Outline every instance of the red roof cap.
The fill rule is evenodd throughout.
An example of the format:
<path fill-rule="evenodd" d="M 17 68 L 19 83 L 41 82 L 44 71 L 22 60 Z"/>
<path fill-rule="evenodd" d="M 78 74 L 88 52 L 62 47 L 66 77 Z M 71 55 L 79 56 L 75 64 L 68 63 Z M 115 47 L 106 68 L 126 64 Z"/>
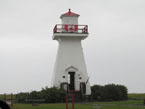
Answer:
<path fill-rule="evenodd" d="M 70 8 L 68 12 L 61 15 L 60 18 L 62 18 L 64 16 L 79 16 L 81 15 L 71 12 L 71 10 Z"/>

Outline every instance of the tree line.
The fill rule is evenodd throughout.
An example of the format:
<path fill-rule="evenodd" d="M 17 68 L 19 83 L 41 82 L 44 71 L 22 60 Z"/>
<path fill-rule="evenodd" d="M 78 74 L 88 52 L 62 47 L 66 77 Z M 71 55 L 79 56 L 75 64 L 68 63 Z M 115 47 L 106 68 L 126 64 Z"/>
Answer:
<path fill-rule="evenodd" d="M 30 93 L 26 92 L 28 93 L 24 93 L 22 92 L 15 95 L 15 101 L 18 103 L 32 103 L 36 102 L 34 103 L 38 102 L 41 103 L 39 102 L 48 103 L 54 103 L 63 102 L 65 101 L 65 97 L 66 93 L 64 90 L 55 88 L 51 88 L 45 87 L 44 89 L 43 87 L 41 91 L 31 91 Z"/>
<path fill-rule="evenodd" d="M 128 92 L 127 87 L 126 87 L 122 85 L 109 84 L 104 86 L 99 85 L 95 85 L 91 87 L 92 94 L 91 92 L 92 101 L 93 100 L 102 101 L 106 101 L 121 100 L 127 100 L 128 98 Z"/>
<path fill-rule="evenodd" d="M 22 92 L 15 95 L 15 101 L 18 103 L 34 103 L 38 102 L 41 103 L 39 102 L 46 103 L 54 103 L 65 102 L 65 95 L 67 94 L 64 90 L 55 88 L 51 88 L 45 87 L 44 89 L 43 87 L 41 91 L 32 91 L 29 93 L 30 92 L 24 93 Z M 109 84 L 104 86 L 99 85 L 95 85 L 91 87 L 91 99 L 93 100 L 102 101 L 119 100 L 127 100 L 128 98 L 127 89 L 126 87 L 122 85 Z"/>

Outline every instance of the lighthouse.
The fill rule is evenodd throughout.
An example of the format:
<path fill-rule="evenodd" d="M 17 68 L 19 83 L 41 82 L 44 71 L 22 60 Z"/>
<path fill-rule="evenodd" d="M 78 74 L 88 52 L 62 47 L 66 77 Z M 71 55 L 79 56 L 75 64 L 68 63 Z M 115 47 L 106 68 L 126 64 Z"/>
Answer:
<path fill-rule="evenodd" d="M 53 87 L 58 87 L 56 88 L 62 89 L 68 92 L 71 91 L 81 92 L 82 94 L 86 95 L 90 95 L 91 93 L 90 85 L 85 62 L 84 57 L 83 50 L 82 46 L 81 41 L 87 38 L 88 36 L 88 26 L 86 25 L 79 25 L 78 23 L 78 19 L 80 15 L 73 12 L 69 9 L 69 11 L 61 15 L 60 17 L 62 24 L 56 24 L 53 30 L 53 34 L 52 38 L 53 40 L 57 40 L 59 44 L 56 58 L 55 67 L 54 65 L 53 82 L 52 80 Z"/>

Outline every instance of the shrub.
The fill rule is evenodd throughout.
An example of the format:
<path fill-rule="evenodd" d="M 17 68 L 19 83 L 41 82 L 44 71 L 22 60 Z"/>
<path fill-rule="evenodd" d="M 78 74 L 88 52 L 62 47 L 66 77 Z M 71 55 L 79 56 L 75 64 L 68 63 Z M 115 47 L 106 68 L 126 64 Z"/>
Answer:
<path fill-rule="evenodd" d="M 26 103 L 26 99 L 43 99 L 45 100 L 45 103 L 53 103 L 64 102 L 65 100 L 65 98 L 66 92 L 60 89 L 55 88 L 51 88 L 45 87 L 44 89 L 43 87 L 41 91 L 33 91 L 29 93 L 21 93 L 23 92 L 16 94 L 16 99 L 15 97 L 16 101 L 16 102 L 21 103 Z M 28 100 L 27 103 L 30 103 L 33 102 Z"/>
<path fill-rule="evenodd" d="M 126 87 L 122 85 L 109 84 L 104 86 L 96 85 L 92 86 L 91 89 L 92 93 L 91 95 L 93 100 L 103 101 L 107 101 L 105 100 L 109 101 L 112 100 L 110 101 L 115 100 L 127 100 L 128 98 L 127 92 L 127 88 Z"/>

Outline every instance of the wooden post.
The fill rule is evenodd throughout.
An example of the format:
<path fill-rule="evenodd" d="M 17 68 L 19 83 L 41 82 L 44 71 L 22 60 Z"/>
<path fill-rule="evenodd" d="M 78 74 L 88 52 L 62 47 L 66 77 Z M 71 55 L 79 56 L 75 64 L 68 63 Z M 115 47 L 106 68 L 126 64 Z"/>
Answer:
<path fill-rule="evenodd" d="M 11 92 L 11 107 L 13 107 L 13 94 Z"/>
<path fill-rule="evenodd" d="M 4 94 L 4 100 L 6 103 L 6 94 Z"/>
<path fill-rule="evenodd" d="M 10 99 L 11 102 L 10 107 L 11 107 L 15 106 L 13 104 L 13 94 L 12 93 L 8 95 L 11 97 L 8 97 L 8 101 Z M 7 103 L 7 94 L 5 92 L 4 97 L 4 102 Z"/>
<path fill-rule="evenodd" d="M 66 109 L 68 109 L 68 95 L 66 95 Z"/>
<path fill-rule="evenodd" d="M 74 93 L 72 96 L 72 109 L 74 109 Z"/>

